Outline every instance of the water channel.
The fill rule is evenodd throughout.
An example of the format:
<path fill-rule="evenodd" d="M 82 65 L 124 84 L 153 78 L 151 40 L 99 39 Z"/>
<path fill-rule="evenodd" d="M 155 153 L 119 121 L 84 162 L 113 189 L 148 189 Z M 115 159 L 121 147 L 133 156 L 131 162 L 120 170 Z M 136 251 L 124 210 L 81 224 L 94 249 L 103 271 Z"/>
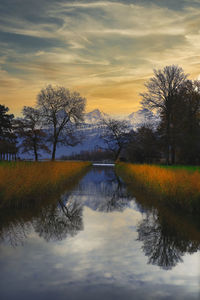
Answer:
<path fill-rule="evenodd" d="M 112 166 L 93 166 L 90 170 L 79 182 L 73 190 L 67 191 L 59 198 L 57 203 L 48 203 L 35 211 L 34 209 L 17 211 L 9 210 L 0 214 L 0 299 L 4 300 L 17 299 L 23 300 L 42 299 L 54 300 L 65 299 L 81 299 L 85 300 L 116 299 L 200 299 L 200 232 L 199 225 L 180 216 L 152 206 L 147 206 L 134 197 L 134 192 L 128 191 L 124 182 L 116 175 Z"/>

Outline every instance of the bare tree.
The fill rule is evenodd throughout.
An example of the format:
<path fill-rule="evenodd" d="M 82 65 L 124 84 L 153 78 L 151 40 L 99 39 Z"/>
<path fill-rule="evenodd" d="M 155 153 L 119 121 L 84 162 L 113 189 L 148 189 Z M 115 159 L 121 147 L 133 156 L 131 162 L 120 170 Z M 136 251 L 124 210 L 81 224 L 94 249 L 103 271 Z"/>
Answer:
<path fill-rule="evenodd" d="M 129 134 L 128 134 L 130 129 L 128 124 L 126 121 L 122 120 L 118 120 L 109 118 L 110 119 L 102 119 L 102 123 L 104 127 L 104 131 L 101 137 L 107 145 L 108 149 L 113 152 L 115 160 L 117 160 L 122 150 L 127 144 L 129 140 Z"/>
<path fill-rule="evenodd" d="M 67 145 L 74 145 L 78 143 L 78 140 L 75 134 L 75 128 L 83 118 L 83 111 L 84 113 L 86 99 L 80 96 L 80 94 L 76 92 L 71 92 L 67 89 L 63 87 L 53 87 L 50 85 L 43 89 L 38 93 L 37 104 L 43 119 L 43 125 L 51 127 L 50 139 L 53 143 L 52 156 L 52 160 L 55 160 L 56 148 L 59 143 Z"/>
<path fill-rule="evenodd" d="M 35 161 L 39 160 L 38 159 L 40 149 L 48 153 L 50 152 L 50 151 L 46 143 L 47 134 L 45 132 L 42 128 L 41 117 L 39 110 L 35 109 L 31 107 L 27 107 L 25 106 L 22 111 L 24 118 L 18 119 L 16 120 L 15 125 L 18 135 L 22 140 L 22 142 L 20 146 L 22 149 L 23 153 L 28 152 L 33 152 L 35 157 Z"/>
<path fill-rule="evenodd" d="M 144 108 L 158 111 L 165 122 L 165 130 L 166 152 L 166 163 L 169 164 L 170 160 L 170 151 L 173 158 L 175 149 L 173 148 L 173 144 L 171 138 L 171 129 L 173 125 L 172 122 L 174 112 L 175 114 L 175 109 L 174 109 L 178 91 L 181 86 L 188 76 L 184 74 L 183 69 L 175 65 L 170 66 L 166 66 L 163 70 L 154 70 L 154 77 L 150 78 L 150 80 L 144 85 L 147 89 L 146 93 L 141 94 L 142 98 L 141 102 Z"/>

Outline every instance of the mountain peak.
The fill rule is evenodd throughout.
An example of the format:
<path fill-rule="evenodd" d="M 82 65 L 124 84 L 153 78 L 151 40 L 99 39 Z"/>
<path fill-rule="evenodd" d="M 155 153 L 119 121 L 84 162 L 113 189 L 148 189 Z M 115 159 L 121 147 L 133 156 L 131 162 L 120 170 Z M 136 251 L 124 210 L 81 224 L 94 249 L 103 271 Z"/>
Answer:
<path fill-rule="evenodd" d="M 100 117 L 101 115 L 101 113 L 99 109 L 95 109 L 90 112 L 85 114 L 88 116 L 96 116 Z"/>
<path fill-rule="evenodd" d="M 140 110 L 133 112 L 126 117 L 127 121 L 131 123 L 129 124 L 136 128 L 137 127 L 141 125 L 150 121 L 155 121 L 156 117 L 152 112 L 145 108 L 141 109 L 138 109 Z M 98 109 L 95 109 L 87 113 L 85 113 L 85 123 L 88 124 L 99 124 L 103 118 L 106 118 L 110 116 L 102 112 Z"/>
<path fill-rule="evenodd" d="M 96 109 L 92 110 L 92 111 L 85 114 L 85 122 L 90 124 L 91 123 L 99 123 L 101 120 L 103 115 L 100 111 L 99 109 Z"/>

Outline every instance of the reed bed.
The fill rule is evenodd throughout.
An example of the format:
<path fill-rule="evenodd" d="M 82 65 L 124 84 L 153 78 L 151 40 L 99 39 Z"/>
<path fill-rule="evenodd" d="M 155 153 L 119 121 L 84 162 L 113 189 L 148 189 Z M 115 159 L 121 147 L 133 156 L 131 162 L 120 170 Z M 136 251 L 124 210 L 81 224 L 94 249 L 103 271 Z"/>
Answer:
<path fill-rule="evenodd" d="M 173 166 L 165 165 L 160 165 L 160 167 L 171 170 L 185 170 L 190 172 L 194 172 L 196 171 L 200 172 L 200 166 L 184 165 L 171 165 Z"/>
<path fill-rule="evenodd" d="M 52 194 L 62 187 L 64 187 L 68 184 L 73 183 L 76 177 L 88 167 L 91 163 L 83 162 L 17 162 L 15 163 L 6 163 L 0 164 L 0 207 L 9 206 L 19 206 L 26 201 L 35 201 L 35 199 L 40 200 L 44 199 L 44 197 Z"/>
<path fill-rule="evenodd" d="M 182 168 L 164 168 L 159 166 L 151 165 L 137 165 L 126 163 L 120 163 L 116 166 L 122 176 L 128 184 L 139 187 L 143 191 L 145 191 L 156 197 L 157 201 L 163 202 L 169 204 L 167 205 L 183 208 L 191 212 L 198 210 L 200 210 L 200 173 L 198 169 L 192 172 L 186 169 Z"/>

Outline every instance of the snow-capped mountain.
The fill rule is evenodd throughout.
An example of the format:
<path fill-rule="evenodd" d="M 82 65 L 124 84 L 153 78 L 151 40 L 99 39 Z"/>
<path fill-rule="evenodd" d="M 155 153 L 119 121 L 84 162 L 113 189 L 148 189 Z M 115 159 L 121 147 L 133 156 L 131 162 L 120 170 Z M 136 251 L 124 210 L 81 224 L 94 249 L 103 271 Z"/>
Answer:
<path fill-rule="evenodd" d="M 108 116 L 108 115 L 102 112 L 101 113 L 99 109 L 96 109 L 88 113 L 85 113 L 84 120 L 85 123 L 88 124 L 96 124 L 101 122 L 102 118 L 107 118 Z"/>
<path fill-rule="evenodd" d="M 158 116 L 154 114 L 150 111 L 147 109 L 141 109 L 135 112 L 134 112 L 127 116 L 127 121 L 132 125 L 133 129 L 137 129 L 139 127 L 144 124 L 148 124 L 149 123 L 154 124 L 156 125 L 158 121 Z"/>
<path fill-rule="evenodd" d="M 135 129 L 140 126 L 144 124 L 157 122 L 158 117 L 150 111 L 147 109 L 141 109 L 128 115 L 123 118 L 125 120 L 129 123 L 131 124 L 129 125 Z M 84 122 L 83 127 L 87 126 L 87 124 L 89 124 L 93 126 L 99 125 L 100 124 L 102 119 L 113 118 L 115 119 L 116 118 L 111 115 L 109 115 L 102 112 L 101 113 L 99 109 L 95 109 L 95 110 L 85 114 L 84 118 Z M 122 119 L 120 116 L 119 119 Z"/>
<path fill-rule="evenodd" d="M 56 158 L 60 158 L 62 156 L 68 156 L 72 154 L 78 154 L 82 151 L 92 151 L 96 149 L 102 148 L 106 148 L 103 139 L 101 137 L 103 129 L 103 125 L 101 124 L 102 118 L 111 118 L 113 117 L 102 112 L 98 108 L 88 113 L 85 113 L 84 122 L 80 126 L 77 133 L 84 137 L 83 138 L 81 143 L 73 147 L 69 146 L 57 146 Z M 158 117 L 150 111 L 146 109 L 141 109 L 126 116 L 126 117 L 122 118 L 130 123 L 130 128 L 136 129 L 142 125 L 150 122 L 154 124 L 158 123 Z M 22 158 L 33 158 L 33 156 L 26 154 L 21 153 L 20 156 Z M 41 158 L 50 158 L 50 156 L 44 153 L 40 153 L 42 154 Z"/>

